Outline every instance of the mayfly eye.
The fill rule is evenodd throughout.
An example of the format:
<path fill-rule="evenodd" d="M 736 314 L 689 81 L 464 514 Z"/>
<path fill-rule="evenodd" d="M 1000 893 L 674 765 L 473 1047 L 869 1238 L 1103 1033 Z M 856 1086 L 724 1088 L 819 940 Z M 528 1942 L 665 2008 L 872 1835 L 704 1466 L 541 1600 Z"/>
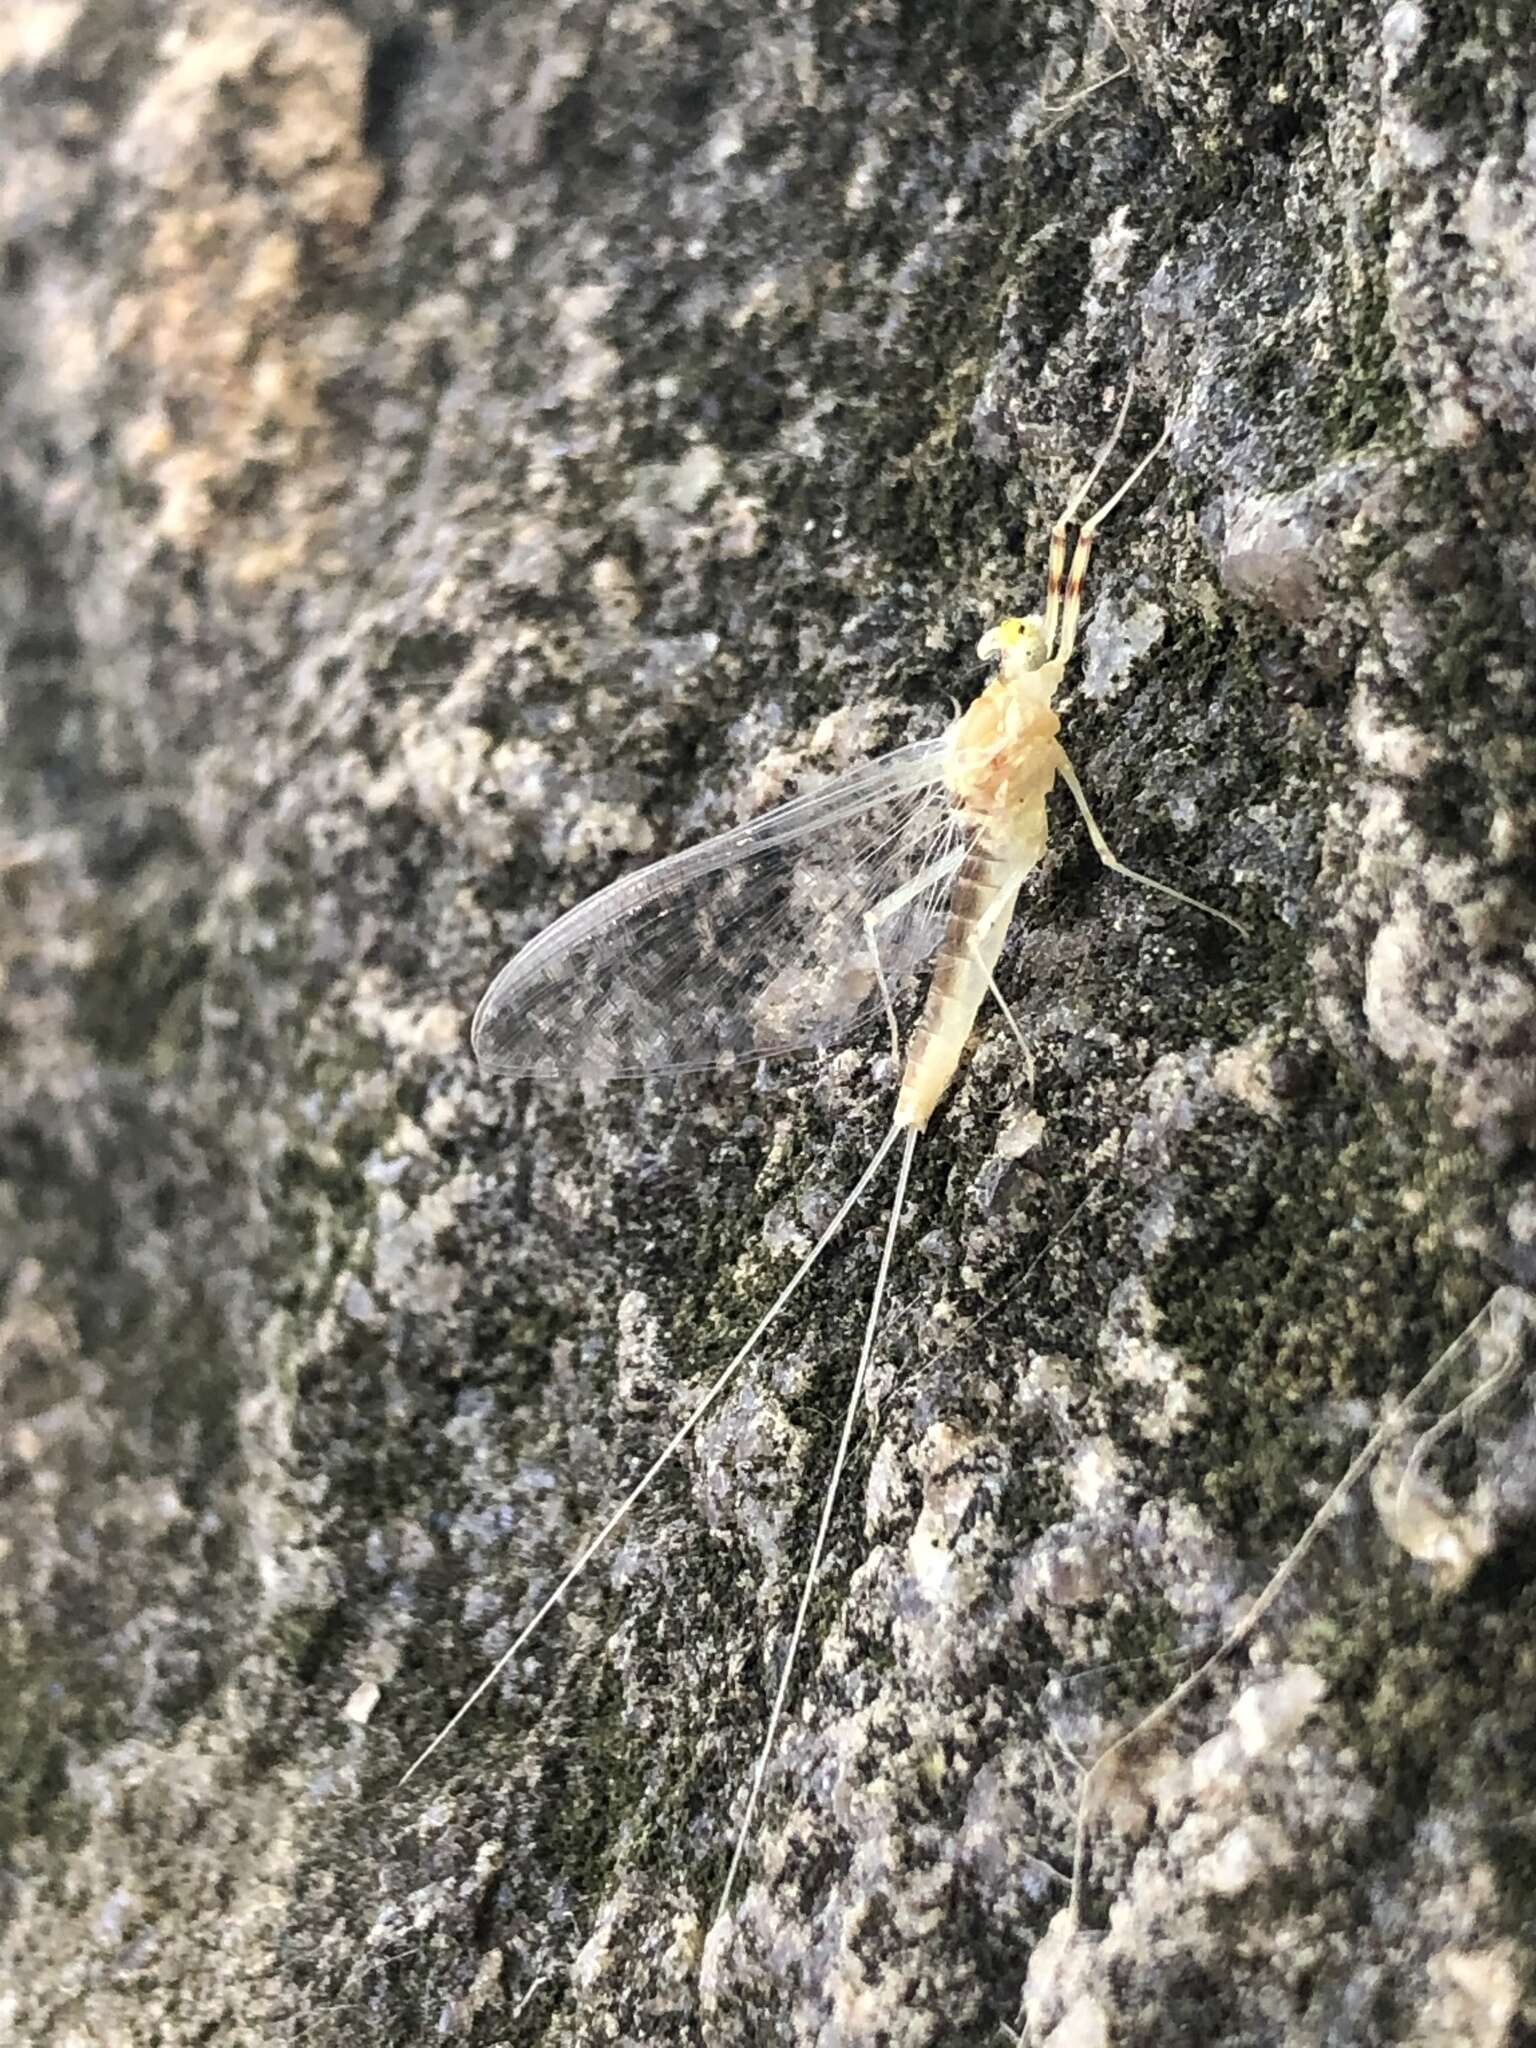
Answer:
<path fill-rule="evenodd" d="M 1000 621 L 981 636 L 976 651 L 979 658 L 985 660 L 1003 654 L 1018 644 L 1023 638 L 1027 629 L 1027 621 L 1015 616 L 1009 616 Z"/>

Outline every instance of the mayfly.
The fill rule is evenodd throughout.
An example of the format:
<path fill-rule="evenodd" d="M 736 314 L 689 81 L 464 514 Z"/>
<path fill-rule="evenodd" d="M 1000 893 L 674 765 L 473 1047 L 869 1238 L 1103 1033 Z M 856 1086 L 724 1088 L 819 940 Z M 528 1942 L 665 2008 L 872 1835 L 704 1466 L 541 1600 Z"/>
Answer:
<path fill-rule="evenodd" d="M 998 665 L 982 693 L 942 736 L 902 747 L 744 825 L 618 881 L 563 916 L 501 969 L 477 1008 L 471 1041 L 483 1070 L 513 1076 L 588 1082 L 698 1070 L 842 1042 L 883 1006 L 901 1079 L 891 1128 L 832 1220 L 755 1328 L 509 1647 L 404 1774 L 407 1781 L 502 1674 L 718 1400 L 807 1277 L 899 1143 L 899 1168 L 858 1362 L 789 1641 L 716 1916 L 727 1910 L 783 1712 L 874 1348 L 917 1141 L 953 1079 L 983 1001 L 994 997 L 1028 1058 L 1028 1048 L 993 976 L 1020 890 L 1047 850 L 1047 797 L 1059 776 L 1073 798 L 1103 864 L 1243 932 L 1235 919 L 1123 864 L 1109 848 L 1059 738 L 1055 699 L 1076 644 L 1083 584 L 1096 532 L 1167 442 L 1168 429 L 1109 499 L 1081 523 L 1067 574 L 1068 531 L 1121 436 L 1132 392 L 1128 384 L 1112 434 L 1052 529 L 1044 615 L 1005 618 L 981 637 L 977 655 Z M 935 966 L 903 1066 L 894 997 L 930 957 Z"/>

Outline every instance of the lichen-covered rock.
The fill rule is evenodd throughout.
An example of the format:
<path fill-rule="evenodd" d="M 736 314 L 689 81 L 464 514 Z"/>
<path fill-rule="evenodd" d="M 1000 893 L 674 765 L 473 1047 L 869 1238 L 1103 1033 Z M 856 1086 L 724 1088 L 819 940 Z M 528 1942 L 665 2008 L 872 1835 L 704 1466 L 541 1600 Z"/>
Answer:
<path fill-rule="evenodd" d="M 1078 1918 L 1065 1911 L 1080 1774 L 1238 1622 L 1373 1425 L 1498 1285 L 1536 1279 L 1536 827 L 1532 79 L 1519 29 L 1494 6 L 1197 0 L 1007 8 L 409 7 L 401 0 L 36 0 L 0 28 L 0 2019 L 28 2047 L 451 2041 L 550 2048 L 970 2048 L 1022 2027 L 1037 2044 L 1509 2044 L 1533 2021 L 1529 1816 L 1536 1807 L 1536 1426 L 1525 1376 L 1359 1486 L 1241 1654 L 1103 1775 Z M 880 1142 L 896 1077 L 879 1030 L 823 1063 L 583 1094 L 482 1081 L 466 1053 L 472 1004 L 505 954 L 606 879 L 943 722 L 974 687 L 980 627 L 1038 602 L 1051 526 L 1136 372 L 1125 462 L 1171 422 L 1170 450 L 1101 532 L 1065 737 L 1113 846 L 1131 863 L 1243 918 L 1247 939 L 1102 873 L 1066 805 L 999 972 L 1034 1063 L 992 1016 L 918 1157 L 887 1316 L 797 1680 L 729 1918 L 714 1917 L 859 1348 L 883 1221 L 878 1192 L 597 1567 L 406 1789 L 398 1774 L 515 1635 L 770 1304 Z"/>

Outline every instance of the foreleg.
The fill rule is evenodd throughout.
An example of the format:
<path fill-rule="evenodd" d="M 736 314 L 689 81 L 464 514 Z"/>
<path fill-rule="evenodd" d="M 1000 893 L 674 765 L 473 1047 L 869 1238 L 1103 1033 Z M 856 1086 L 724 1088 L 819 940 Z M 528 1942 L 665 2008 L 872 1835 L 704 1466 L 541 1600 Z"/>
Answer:
<path fill-rule="evenodd" d="M 1066 587 L 1060 640 L 1053 650 L 1053 658 L 1064 666 L 1074 649 L 1081 604 L 1081 594 L 1097 530 L 1103 521 L 1129 492 L 1169 439 L 1172 428 L 1166 427 L 1159 439 L 1110 498 L 1085 520 L 1080 528 Z"/>

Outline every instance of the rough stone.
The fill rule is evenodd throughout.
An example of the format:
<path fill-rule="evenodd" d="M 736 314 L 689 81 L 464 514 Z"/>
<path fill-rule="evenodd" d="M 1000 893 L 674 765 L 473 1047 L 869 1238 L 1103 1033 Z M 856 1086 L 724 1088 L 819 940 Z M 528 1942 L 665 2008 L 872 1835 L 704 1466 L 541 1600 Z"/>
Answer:
<path fill-rule="evenodd" d="M 459 2042 L 511 2048 L 981 2048 L 1016 2026 L 1053 2045 L 1513 2043 L 1534 2023 L 1530 1815 L 1536 1808 L 1536 1422 L 1524 1373 L 1349 1500 L 1243 1653 L 1117 1766 L 1092 1817 L 1081 1919 L 1065 1913 L 1079 1773 L 1237 1623 L 1374 1423 L 1501 1281 L 1536 1281 L 1536 471 L 1536 72 L 1513 0 L 1066 0 L 1058 7 L 769 9 L 687 0 L 413 7 L 404 0 L 34 0 L 0 29 L 0 2036 L 31 2048 Z M 896 1077 L 879 1028 L 826 1060 L 583 1093 L 479 1078 L 466 1022 L 500 960 L 595 886 L 942 723 L 976 686 L 979 630 L 1040 600 L 1050 528 L 1136 375 L 1126 443 L 1104 488 L 1171 423 L 1169 448 L 1099 534 L 1064 735 L 1110 841 L 1129 863 L 1243 919 L 1247 938 L 1101 871 L 1067 803 L 999 971 L 1034 1067 L 993 1015 L 918 1155 L 887 1324 L 732 1916 L 713 1918 L 857 1358 L 883 1220 L 878 1192 L 619 1540 L 409 1787 L 397 1776 L 515 1634 L 765 1310 L 880 1141 Z"/>

